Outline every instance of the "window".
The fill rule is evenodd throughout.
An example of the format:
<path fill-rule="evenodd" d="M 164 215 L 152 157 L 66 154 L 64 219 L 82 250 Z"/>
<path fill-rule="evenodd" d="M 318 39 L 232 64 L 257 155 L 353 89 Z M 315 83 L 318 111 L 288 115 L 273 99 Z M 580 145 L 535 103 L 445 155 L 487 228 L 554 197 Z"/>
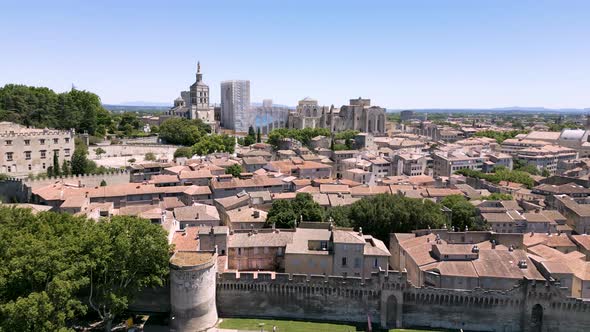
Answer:
<path fill-rule="evenodd" d="M 6 160 L 8 161 L 12 161 L 13 159 L 13 152 L 6 152 Z M 10 173 L 10 170 L 9 171 Z"/>
<path fill-rule="evenodd" d="M 378 266 L 378 260 L 376 257 L 374 260 L 374 268 L 377 268 Z"/>
<path fill-rule="evenodd" d="M 54 144 L 58 144 L 59 143 L 59 139 L 58 138 L 54 138 L 53 141 Z"/>
<path fill-rule="evenodd" d="M 25 145 L 30 145 L 30 141 L 31 140 L 28 139 L 24 140 Z"/>
<path fill-rule="evenodd" d="M 258 255 L 258 250 L 259 248 L 258 247 L 254 247 L 253 253 L 256 255 L 257 253 Z"/>
<path fill-rule="evenodd" d="M 71 138 L 65 138 L 65 143 L 69 143 L 70 139 Z"/>
<path fill-rule="evenodd" d="M 342 266 L 346 266 L 347 264 L 347 258 L 346 257 L 342 257 Z"/>
<path fill-rule="evenodd" d="M 32 166 L 30 163 L 28 166 L 28 170 L 31 171 L 32 170 Z"/>
<path fill-rule="evenodd" d="M 242 253 L 242 252 L 241 248 L 238 248 L 238 255 L 239 257 Z"/>
<path fill-rule="evenodd" d="M 7 166 L 7 172 L 10 173 L 11 171 L 11 166 Z"/>
<path fill-rule="evenodd" d="M 40 144 L 40 145 L 44 145 L 45 143 L 45 139 L 41 139 L 39 140 Z"/>
<path fill-rule="evenodd" d="M 31 158 L 31 151 L 25 151 L 25 158 L 26 160 L 30 160 Z"/>
<path fill-rule="evenodd" d="M 46 150 L 40 150 L 40 158 L 42 159 L 46 159 Z"/>
<path fill-rule="evenodd" d="M 7 140 L 6 139 L 5 144 L 8 146 L 12 145 L 12 140 Z"/>
<path fill-rule="evenodd" d="M 69 157 L 70 155 L 70 149 L 64 149 L 64 153 L 65 157 Z"/>
<path fill-rule="evenodd" d="M 46 169 L 46 164 L 44 163 L 42 163 L 42 169 Z"/>

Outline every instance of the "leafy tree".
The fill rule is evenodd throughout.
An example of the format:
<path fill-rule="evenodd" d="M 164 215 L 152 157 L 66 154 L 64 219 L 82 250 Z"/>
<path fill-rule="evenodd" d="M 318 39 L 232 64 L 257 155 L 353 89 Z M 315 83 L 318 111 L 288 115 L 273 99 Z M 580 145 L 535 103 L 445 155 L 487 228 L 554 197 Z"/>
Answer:
<path fill-rule="evenodd" d="M 336 140 L 344 140 L 346 148 L 347 149 L 353 149 L 354 147 L 354 141 L 355 137 L 359 134 L 359 131 L 355 130 L 347 130 L 339 132 L 334 136 Z"/>
<path fill-rule="evenodd" d="M 329 137 L 331 134 L 330 129 L 326 128 L 314 128 L 294 129 L 281 128 L 272 130 L 269 134 L 267 142 L 273 146 L 273 148 L 278 149 L 280 144 L 281 140 L 285 138 L 292 138 L 297 140 L 307 147 L 310 147 L 311 139 L 317 136 L 324 136 Z"/>
<path fill-rule="evenodd" d="M 466 169 L 457 170 L 455 174 L 465 175 L 463 176 L 472 177 L 478 179 L 483 179 L 489 181 L 493 183 L 498 183 L 501 181 L 506 181 L 524 184 L 529 188 L 533 188 L 534 182 L 529 173 L 515 170 L 511 171 L 505 168 L 500 168 L 496 169 L 494 173 L 489 174 L 474 170 L 465 168 Z"/>
<path fill-rule="evenodd" d="M 295 199 L 291 201 L 292 209 L 293 207 L 294 212 L 299 212 L 303 218 L 303 221 L 322 221 L 324 212 L 320 205 L 314 201 L 312 196 L 308 193 L 297 193 Z"/>
<path fill-rule="evenodd" d="M 0 208 L 0 250 L 0 324 L 0 331 L 70 331 L 66 327 L 73 319 L 86 313 L 86 307 L 80 300 L 80 291 L 87 285 L 88 279 L 85 275 L 88 262 L 86 249 L 92 248 L 92 244 L 86 241 L 88 232 L 94 223 L 68 214 L 42 213 L 34 216 L 30 209 L 12 208 Z"/>
<path fill-rule="evenodd" d="M 174 153 L 174 158 L 184 157 L 187 158 L 192 158 L 192 148 L 188 147 L 179 147 Z"/>
<path fill-rule="evenodd" d="M 126 161 L 129 162 L 131 164 L 135 163 L 136 161 L 136 159 L 135 158 L 131 158 L 128 160 Z"/>
<path fill-rule="evenodd" d="M 230 174 L 234 177 L 239 177 L 243 170 L 240 164 L 234 164 L 226 168 L 225 173 L 226 174 Z"/>
<path fill-rule="evenodd" d="M 101 179 L 100 186 L 103 187 L 107 186 L 107 182 L 103 179 L 102 181 Z"/>
<path fill-rule="evenodd" d="M 94 135 L 98 125 L 108 126 L 111 121 L 111 114 L 102 107 L 99 97 L 93 93 L 73 89 L 68 92 L 58 94 L 48 88 L 40 87 L 32 87 L 21 85 L 8 84 L 0 88 L 0 121 L 10 121 L 29 126 L 33 126 L 41 128 L 45 127 L 63 129 L 69 129 L 73 128 L 78 132 L 88 132 Z"/>
<path fill-rule="evenodd" d="M 257 143 L 261 143 L 262 141 L 261 134 L 261 130 L 259 126 L 257 129 L 256 137 L 256 141 Z"/>
<path fill-rule="evenodd" d="M 64 176 L 68 176 L 72 174 L 71 173 L 70 162 L 69 162 L 66 160 L 64 160 L 62 164 L 62 171 L 61 171 Z"/>
<path fill-rule="evenodd" d="M 333 222 L 336 225 L 343 227 L 353 227 L 351 220 L 349 219 L 350 207 L 345 205 L 341 206 L 337 206 L 329 208 L 325 213 L 325 220 Z"/>
<path fill-rule="evenodd" d="M 104 321 L 105 331 L 111 331 L 112 321 L 116 316 L 124 311 L 141 289 L 148 287 L 162 286 L 164 279 L 168 272 L 169 251 L 170 251 L 165 232 L 161 226 L 153 224 L 147 220 L 134 217 L 122 216 L 112 217 L 110 222 L 97 223 L 95 227 L 96 231 L 92 234 L 95 245 L 92 255 L 89 278 L 90 282 L 90 293 L 88 299 L 89 305 L 100 317 Z"/>
<path fill-rule="evenodd" d="M 159 135 L 161 139 L 167 143 L 174 144 L 178 144 L 188 146 L 196 144 L 200 139 L 203 136 L 211 131 L 210 127 L 202 122 L 200 119 L 189 120 L 184 118 L 171 118 L 162 123 L 159 129 Z"/>
<path fill-rule="evenodd" d="M 502 131 L 488 130 L 485 130 L 475 133 L 476 138 L 477 137 L 486 137 L 495 139 L 498 143 L 502 143 L 504 140 L 513 138 L 522 133 L 527 133 L 530 131 L 528 130 L 520 130 Z M 520 125 L 516 127 L 520 128 L 522 126 Z"/>
<path fill-rule="evenodd" d="M 84 148 L 79 148 L 77 145 L 72 156 L 71 164 L 71 168 L 72 174 L 77 175 L 87 174 L 87 171 L 89 167 L 89 161 L 86 156 L 87 152 Z"/>
<path fill-rule="evenodd" d="M 376 196 L 362 199 L 346 207 L 331 208 L 327 210 L 326 216 L 333 218 L 335 225 L 345 227 L 353 227 L 357 229 L 361 226 L 364 233 L 373 235 L 387 243 L 389 242 L 389 234 L 395 232 L 410 232 L 417 229 L 424 229 L 429 227 L 436 228 L 441 227 L 445 222 L 445 218 L 440 205 L 428 200 L 408 198 L 402 195 L 381 194 Z"/>
<path fill-rule="evenodd" d="M 216 152 L 224 152 L 233 153 L 235 146 L 235 138 L 231 136 L 225 135 L 211 134 L 202 137 L 197 143 L 192 146 L 192 154 L 201 156 L 209 154 Z"/>
<path fill-rule="evenodd" d="M 256 134 L 254 129 L 253 126 L 249 126 L 248 132 L 248 136 L 255 137 Z"/>
<path fill-rule="evenodd" d="M 294 228 L 296 224 L 301 218 L 305 221 L 322 221 L 323 219 L 324 211 L 318 203 L 314 201 L 312 196 L 308 193 L 298 193 L 294 200 L 280 200 L 274 201 L 267 215 L 267 224 L 270 225 L 274 224 L 280 228 Z"/>
<path fill-rule="evenodd" d="M 511 200 L 513 199 L 512 195 L 503 193 L 491 193 L 491 194 L 487 196 L 483 196 L 479 199 L 484 200 Z"/>
<path fill-rule="evenodd" d="M 541 176 L 546 177 L 552 176 L 551 175 L 550 171 L 546 168 L 543 168 L 541 172 Z"/>
<path fill-rule="evenodd" d="M 458 227 L 460 230 L 464 230 L 466 226 L 470 229 L 474 228 L 476 213 L 476 209 L 464 196 L 460 195 L 451 195 L 444 198 L 441 202 L 441 204 L 451 210 L 451 220 L 452 226 Z"/>
<path fill-rule="evenodd" d="M 266 222 L 269 226 L 274 224 L 277 228 L 294 228 L 299 217 L 299 216 L 293 209 L 290 201 L 286 200 L 275 200 L 272 204 L 271 208 L 268 213 Z"/>
<path fill-rule="evenodd" d="M 145 154 L 144 159 L 144 160 L 149 161 L 155 161 L 157 160 L 156 156 L 153 152 L 149 152 Z"/>
<path fill-rule="evenodd" d="M 100 158 L 101 155 L 106 153 L 106 151 L 100 147 L 99 147 L 95 149 L 94 150 L 95 154 Z"/>

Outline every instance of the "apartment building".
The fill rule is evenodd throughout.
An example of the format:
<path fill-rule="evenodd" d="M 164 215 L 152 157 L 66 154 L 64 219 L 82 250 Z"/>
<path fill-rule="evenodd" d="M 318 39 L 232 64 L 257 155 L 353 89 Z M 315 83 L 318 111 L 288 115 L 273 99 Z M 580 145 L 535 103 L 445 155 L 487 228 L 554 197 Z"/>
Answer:
<path fill-rule="evenodd" d="M 541 147 L 532 147 L 521 150 L 516 154 L 516 157 L 525 163 L 534 166 L 540 171 L 545 169 L 552 174 L 556 174 L 558 163 L 577 159 L 578 155 L 577 151 L 572 149 L 555 145 L 545 145 Z"/>

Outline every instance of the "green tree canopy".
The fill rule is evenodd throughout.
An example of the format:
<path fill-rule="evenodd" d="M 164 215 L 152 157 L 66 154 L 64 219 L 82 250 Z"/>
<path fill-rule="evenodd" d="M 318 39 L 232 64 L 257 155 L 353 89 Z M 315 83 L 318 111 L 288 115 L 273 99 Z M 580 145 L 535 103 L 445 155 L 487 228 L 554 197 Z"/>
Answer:
<path fill-rule="evenodd" d="M 503 193 L 491 193 L 491 194 L 487 196 L 483 196 L 479 199 L 484 200 L 511 200 L 513 199 L 512 195 Z"/>
<path fill-rule="evenodd" d="M 74 321 L 84 316 L 88 311 L 87 303 L 97 308 L 107 327 L 115 316 L 123 311 L 141 288 L 161 285 L 168 269 L 169 248 L 164 229 L 148 221 L 134 217 L 114 217 L 109 221 L 97 222 L 67 214 L 45 212 L 33 215 L 30 209 L 16 208 L 0 208 L 0 296 L 0 331 L 73 331 L 70 327 Z"/>
<path fill-rule="evenodd" d="M 159 129 L 159 137 L 167 143 L 189 146 L 193 145 L 199 141 L 201 137 L 202 137 L 211 131 L 211 128 L 199 119 L 190 120 L 183 118 L 170 118 L 162 123 Z"/>
<path fill-rule="evenodd" d="M 239 176 L 243 171 L 243 170 L 240 164 L 234 164 L 225 169 L 225 174 L 230 174 L 234 177 L 239 177 Z"/>
<path fill-rule="evenodd" d="M 202 156 L 216 152 L 224 152 L 233 153 L 235 148 L 235 137 L 222 134 L 223 135 L 215 134 L 209 134 L 211 135 L 206 135 L 200 138 L 198 142 L 192 146 L 192 154 Z"/>
<path fill-rule="evenodd" d="M 272 206 L 267 215 L 267 224 L 270 225 L 275 224 L 276 227 L 283 228 L 294 228 L 297 221 L 303 219 L 303 221 L 322 221 L 324 212 L 320 205 L 314 201 L 312 196 L 308 193 L 298 193 L 294 200 L 277 200 L 273 202 Z"/>
<path fill-rule="evenodd" d="M 192 148 L 190 147 L 179 147 L 174 153 L 174 158 L 178 158 L 183 157 L 188 158 L 192 158 L 193 154 L 192 153 Z"/>
<path fill-rule="evenodd" d="M 272 130 L 269 134 L 267 142 L 273 146 L 273 148 L 278 149 L 280 144 L 281 140 L 285 138 L 292 138 L 297 140 L 309 148 L 312 138 L 318 136 L 323 136 L 330 137 L 331 133 L 329 128 L 314 128 L 294 129 L 280 128 Z"/>
<path fill-rule="evenodd" d="M 472 231 L 475 227 L 476 209 L 464 196 L 460 195 L 451 195 L 444 198 L 441 202 L 442 205 L 450 209 L 451 219 L 452 226 L 457 227 L 461 230 L 464 230 L 466 226 Z"/>

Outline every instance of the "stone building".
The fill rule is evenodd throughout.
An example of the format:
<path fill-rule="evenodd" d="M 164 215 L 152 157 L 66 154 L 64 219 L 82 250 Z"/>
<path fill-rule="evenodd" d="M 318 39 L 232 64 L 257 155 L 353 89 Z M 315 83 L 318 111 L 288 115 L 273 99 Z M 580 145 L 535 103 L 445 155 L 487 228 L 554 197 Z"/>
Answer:
<path fill-rule="evenodd" d="M 355 130 L 380 136 L 385 134 L 385 109 L 377 106 L 371 106 L 370 99 L 351 99 L 349 105 L 344 105 L 340 108 L 321 106 L 319 106 L 317 100 L 308 97 L 299 101 L 297 109 L 289 114 L 288 123 L 288 127 L 292 129 L 315 128 L 329 128 L 331 131 L 336 132 L 347 130 Z"/>
<path fill-rule="evenodd" d="M 182 91 L 180 97 L 174 100 L 174 106 L 162 118 L 177 117 L 181 117 L 189 119 L 200 119 L 205 123 L 212 125 L 215 125 L 214 107 L 210 106 L 209 100 L 210 96 L 209 86 L 203 82 L 203 75 L 201 71 L 200 63 L 198 61 L 197 66 L 196 81 L 190 87 L 189 91 Z"/>
<path fill-rule="evenodd" d="M 330 108 L 326 106 L 319 106 L 318 101 L 309 97 L 306 97 L 298 102 L 298 105 L 295 111 L 289 113 L 288 120 L 289 128 L 293 129 L 314 128 L 325 128 L 327 121 L 327 115 L 329 112 Z"/>
<path fill-rule="evenodd" d="M 74 150 L 74 130 L 68 131 L 49 129 L 28 128 L 14 123 L 6 122 L 0 122 L 0 173 L 16 177 L 22 177 L 31 173 L 35 174 L 39 173 L 46 172 L 48 167 L 53 166 L 54 155 L 58 155 L 59 165 L 61 168 L 65 160 L 70 161 Z"/>

